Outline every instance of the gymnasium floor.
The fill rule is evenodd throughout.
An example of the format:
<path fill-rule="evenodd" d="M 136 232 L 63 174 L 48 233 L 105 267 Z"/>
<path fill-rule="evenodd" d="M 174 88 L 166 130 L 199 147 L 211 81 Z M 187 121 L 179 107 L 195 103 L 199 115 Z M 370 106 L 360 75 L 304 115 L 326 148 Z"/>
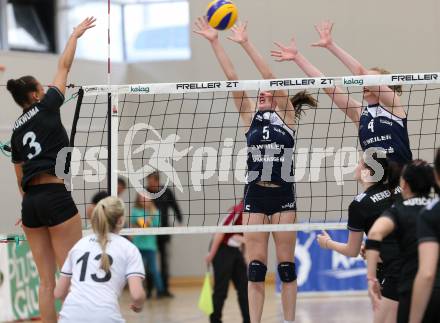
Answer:
<path fill-rule="evenodd" d="M 124 292 L 121 303 L 121 310 L 128 323 L 187 323 L 205 323 L 209 322 L 208 318 L 198 310 L 197 305 L 200 288 L 184 287 L 172 289 L 176 298 L 161 300 L 148 300 L 142 313 L 137 314 L 130 311 L 128 307 L 129 303 L 129 296 L 127 292 Z M 367 296 L 351 296 L 311 297 L 300 297 L 298 301 L 296 323 L 357 323 L 372 322 L 372 316 L 370 303 Z M 275 294 L 273 286 L 269 285 L 267 287 L 265 310 L 264 310 L 262 323 L 278 323 L 282 322 L 280 298 Z M 228 298 L 224 308 L 223 323 L 238 323 L 242 322 L 234 291 L 231 285 Z"/>

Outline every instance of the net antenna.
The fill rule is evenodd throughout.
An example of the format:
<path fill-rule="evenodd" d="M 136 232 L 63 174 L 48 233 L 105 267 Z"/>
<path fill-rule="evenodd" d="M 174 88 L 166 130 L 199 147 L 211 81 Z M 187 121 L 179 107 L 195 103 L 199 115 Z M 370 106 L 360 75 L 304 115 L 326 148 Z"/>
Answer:
<path fill-rule="evenodd" d="M 321 89 L 339 86 L 350 96 L 362 102 L 364 86 L 388 85 L 404 85 L 401 101 L 408 115 L 407 120 L 410 143 L 414 159 L 420 158 L 432 163 L 436 150 L 440 145 L 440 73 L 417 73 L 339 77 L 238 81 L 188 82 L 179 83 L 85 86 L 75 144 L 85 156 L 89 151 L 110 145 L 110 173 L 116 194 L 117 169 L 128 178 L 128 188 L 124 198 L 129 211 L 128 222 L 131 227 L 122 232 L 127 235 L 148 234 L 182 234 L 228 232 L 300 231 L 322 229 L 346 229 L 348 206 L 362 190 L 353 176 L 360 150 L 357 127 L 332 101 Z M 308 109 L 296 127 L 294 152 L 297 211 L 296 223 L 265 225 L 222 226 L 222 221 L 231 206 L 240 202 L 243 197 L 247 154 L 245 133 L 248 129 L 242 126 L 233 99 L 233 91 L 244 91 L 255 100 L 261 91 L 286 90 L 290 97 L 305 89 L 319 101 L 318 109 Z M 184 216 L 184 222 L 179 225 L 175 215 L 170 213 L 169 227 L 144 227 L 145 219 L 137 226 L 132 217 L 132 211 L 138 204 L 138 192 L 144 190 L 147 176 L 157 168 L 162 174 L 162 184 L 169 182 L 168 188 L 175 195 Z M 79 173 L 73 196 L 83 215 L 92 195 L 103 186 L 86 180 Z M 90 162 L 97 162 L 86 158 L 78 169 L 90 172 Z M 106 111 L 104 106 L 111 100 L 112 111 Z"/>

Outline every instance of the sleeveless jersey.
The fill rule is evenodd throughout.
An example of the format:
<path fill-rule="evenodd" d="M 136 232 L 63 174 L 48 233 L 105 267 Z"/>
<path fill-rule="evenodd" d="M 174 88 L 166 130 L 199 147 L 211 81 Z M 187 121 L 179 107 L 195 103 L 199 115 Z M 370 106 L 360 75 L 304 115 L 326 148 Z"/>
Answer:
<path fill-rule="evenodd" d="M 390 159 L 400 164 L 405 164 L 412 160 L 412 153 L 410 147 L 406 118 L 402 119 L 394 115 L 388 111 L 379 104 L 365 106 L 360 118 L 359 131 L 359 138 L 361 147 L 363 151 L 367 150 L 369 148 L 381 148 L 385 150 Z"/>
<path fill-rule="evenodd" d="M 293 163 L 293 153 L 295 144 L 294 137 L 295 132 L 286 125 L 278 114 L 274 111 L 257 111 L 246 134 L 248 151 L 247 166 L 248 168 L 247 181 L 249 183 L 261 181 L 265 181 L 282 184 L 289 183 L 293 183 L 293 176 L 294 172 Z"/>

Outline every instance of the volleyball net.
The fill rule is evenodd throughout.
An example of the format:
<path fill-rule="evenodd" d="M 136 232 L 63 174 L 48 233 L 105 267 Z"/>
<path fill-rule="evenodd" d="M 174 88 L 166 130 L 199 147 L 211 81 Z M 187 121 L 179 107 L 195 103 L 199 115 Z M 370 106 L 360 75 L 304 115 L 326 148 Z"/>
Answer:
<path fill-rule="evenodd" d="M 100 191 L 109 189 L 107 179 L 111 176 L 111 191 L 116 195 L 117 177 L 123 177 L 127 183 L 127 190 L 121 195 L 127 206 L 127 227 L 123 234 L 159 234 L 330 229 L 345 229 L 348 205 L 361 190 L 353 175 L 360 153 L 357 126 L 339 109 L 325 92 L 325 88 L 342 87 L 347 95 L 367 105 L 363 98 L 363 87 L 375 85 L 403 85 L 401 101 L 408 115 L 408 129 L 413 156 L 432 163 L 439 136 L 440 73 L 420 73 L 339 77 L 241 81 L 191 82 L 160 84 L 141 84 L 113 86 L 85 86 L 78 99 L 76 115 L 71 141 L 76 150 L 72 153 L 71 173 L 74 197 L 84 221 L 85 228 L 91 227 L 86 217 L 93 195 Z M 264 91 L 286 90 L 290 97 L 305 89 L 318 101 L 318 107 L 307 109 L 296 127 L 294 159 L 296 190 L 297 218 L 295 223 L 279 225 L 264 225 L 222 226 L 222 221 L 232 206 L 240 202 L 243 197 L 246 178 L 246 164 L 247 152 L 245 134 L 247 130 L 241 123 L 232 95 L 234 91 L 244 91 L 256 103 L 259 92 Z M 183 216 L 182 223 L 172 211 L 166 220 L 163 215 L 158 219 L 164 227 L 138 228 L 145 226 L 132 218 L 134 208 L 144 206 L 138 198 L 149 185 L 149 175 L 158 170 L 161 184 L 174 195 Z M 108 100 L 111 96 L 110 110 Z"/>

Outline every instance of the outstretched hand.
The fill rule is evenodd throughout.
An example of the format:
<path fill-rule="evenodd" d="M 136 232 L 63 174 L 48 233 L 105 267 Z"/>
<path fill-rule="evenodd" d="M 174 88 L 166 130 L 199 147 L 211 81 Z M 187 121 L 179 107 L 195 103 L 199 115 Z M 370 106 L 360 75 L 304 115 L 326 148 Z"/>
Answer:
<path fill-rule="evenodd" d="M 210 41 L 214 41 L 214 40 L 218 39 L 218 31 L 213 28 L 209 25 L 207 20 L 206 17 L 198 17 L 194 23 L 194 27 L 193 32 L 204 37 L 205 38 Z"/>
<path fill-rule="evenodd" d="M 5 66 L 0 64 L 0 72 L 4 72 L 6 69 L 6 67 Z"/>
<path fill-rule="evenodd" d="M 330 20 L 326 20 L 322 22 L 316 25 L 315 24 L 315 28 L 318 33 L 321 39 L 317 42 L 312 44 L 311 46 L 316 47 L 321 47 L 326 48 L 333 43 L 332 34 L 331 36 L 333 25 L 333 21 L 332 23 Z"/>
<path fill-rule="evenodd" d="M 88 17 L 84 20 L 76 27 L 74 29 L 72 35 L 77 38 L 80 38 L 87 30 L 92 28 L 95 27 L 96 18 L 92 16 L 93 17 Z"/>
<path fill-rule="evenodd" d="M 289 46 L 286 46 L 278 42 L 274 42 L 274 44 L 280 49 L 278 50 L 272 50 L 271 52 L 271 56 L 275 58 L 277 62 L 290 61 L 291 61 L 295 60 L 296 56 L 297 56 L 298 52 L 295 40 L 293 37 Z"/>
<path fill-rule="evenodd" d="M 327 249 L 328 247 L 328 243 L 331 239 L 330 235 L 324 230 L 322 230 L 322 233 L 317 235 L 317 241 L 320 247 L 324 249 Z"/>
<path fill-rule="evenodd" d="M 231 28 L 232 36 L 230 36 L 226 37 L 230 40 L 240 44 L 244 44 L 248 41 L 248 37 L 247 28 L 248 22 L 239 22 L 239 23 L 235 25 Z"/>

